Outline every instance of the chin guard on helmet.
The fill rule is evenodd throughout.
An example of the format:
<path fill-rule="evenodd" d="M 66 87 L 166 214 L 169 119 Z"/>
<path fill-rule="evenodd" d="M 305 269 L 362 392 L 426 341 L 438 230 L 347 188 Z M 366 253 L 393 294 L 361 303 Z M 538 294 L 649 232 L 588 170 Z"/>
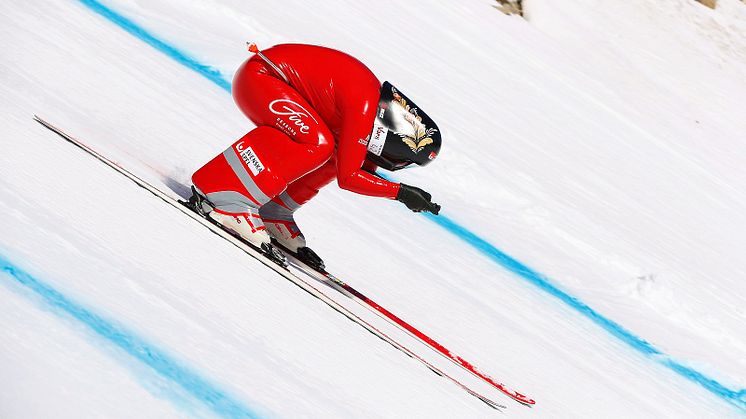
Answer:
<path fill-rule="evenodd" d="M 413 164 L 424 166 L 428 164 L 437 157 L 441 146 L 441 136 L 436 124 L 419 108 L 390 83 L 386 81 L 382 85 L 377 113 L 369 139 L 367 159 L 382 169 L 393 171 L 402 169 Z"/>

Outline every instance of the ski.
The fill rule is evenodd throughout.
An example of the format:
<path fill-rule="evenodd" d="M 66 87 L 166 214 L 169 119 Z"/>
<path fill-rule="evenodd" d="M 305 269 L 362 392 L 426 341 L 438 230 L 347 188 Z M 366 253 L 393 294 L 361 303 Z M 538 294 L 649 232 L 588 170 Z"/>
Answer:
<path fill-rule="evenodd" d="M 68 142 L 105 164 L 180 212 L 192 219 L 274 271 L 295 285 L 299 287 L 348 319 L 362 327 L 367 331 L 405 354 L 411 358 L 416 360 L 438 375 L 443 377 L 494 409 L 500 411 L 507 407 L 474 390 L 470 387 L 440 369 L 413 351 L 372 324 L 349 310 L 311 283 L 292 273 L 288 269 L 269 258 L 252 246 L 213 223 L 174 198 L 128 170 L 116 162 L 101 154 L 89 146 L 38 116 L 34 114 L 34 120 L 46 128 L 55 133 Z"/>
<path fill-rule="evenodd" d="M 352 287 L 326 270 L 317 270 L 307 265 L 293 253 L 281 247 L 285 252 L 291 265 L 313 278 L 325 283 L 344 295 L 352 299 L 357 303 L 390 323 L 426 345 L 437 353 L 490 385 L 519 403 L 529 406 L 535 405 L 535 400 L 504 385 L 481 371 L 477 367 L 454 353 L 416 328 Z"/>

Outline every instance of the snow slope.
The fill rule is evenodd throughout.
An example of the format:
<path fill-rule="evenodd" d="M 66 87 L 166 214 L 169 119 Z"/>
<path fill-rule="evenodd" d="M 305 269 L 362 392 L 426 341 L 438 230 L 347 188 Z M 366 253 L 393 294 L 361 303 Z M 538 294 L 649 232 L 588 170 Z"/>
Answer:
<path fill-rule="evenodd" d="M 663 2 L 623 1 L 526 2 L 530 22 L 498 13 L 487 0 L 456 4 L 381 2 L 371 5 L 338 1 L 269 3 L 226 0 L 191 2 L 111 0 L 104 4 L 187 55 L 179 62 L 144 42 L 116 25 L 125 23 L 93 0 L 54 2 L 31 0 L 22 4 L 0 3 L 2 123 L 0 186 L 1 335 L 0 356 L 0 417 L 158 417 L 181 416 L 486 417 L 495 412 L 347 320 L 92 159 L 65 144 L 30 119 L 37 112 L 154 183 L 183 194 L 192 171 L 252 127 L 233 105 L 224 82 L 246 56 L 242 43 L 249 38 L 263 45 L 292 41 L 324 44 L 352 53 L 423 105 L 442 127 L 446 140 L 440 160 L 425 170 L 405 171 L 399 179 L 427 188 L 444 208 L 443 214 L 546 277 L 558 292 L 549 292 L 496 262 L 495 256 L 395 203 L 353 195 L 330 186 L 297 216 L 310 242 L 338 275 L 491 374 L 538 399 L 533 410 L 506 402 L 513 417 L 734 417 L 746 413 L 746 312 L 744 308 L 746 177 L 743 110 L 746 106 L 746 8 L 736 0 L 722 0 L 715 12 L 685 0 Z M 559 296 L 572 296 L 662 352 L 649 355 Z M 187 67 L 206 64 L 211 80 Z"/>

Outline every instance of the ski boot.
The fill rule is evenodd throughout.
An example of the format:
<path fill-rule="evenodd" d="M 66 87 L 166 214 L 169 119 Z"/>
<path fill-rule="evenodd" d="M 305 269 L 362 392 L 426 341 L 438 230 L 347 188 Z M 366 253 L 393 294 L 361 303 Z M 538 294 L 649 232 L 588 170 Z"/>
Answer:
<path fill-rule="evenodd" d="M 272 261 L 282 266 L 287 266 L 287 259 L 283 253 L 272 245 L 270 237 L 259 213 L 258 209 L 248 206 L 246 208 L 246 212 L 236 213 L 230 213 L 217 209 L 192 185 L 192 195 L 188 201 L 184 202 L 186 206 L 228 232 L 236 236 L 242 241 L 257 249 Z"/>
<path fill-rule="evenodd" d="M 280 219 L 271 216 L 270 211 L 266 210 L 267 205 L 264 205 L 259 211 L 267 231 L 271 237 L 273 243 L 287 252 L 293 255 L 298 259 L 313 269 L 321 272 L 325 272 L 325 266 L 323 261 L 313 250 L 306 246 L 305 238 L 295 222 L 293 218 L 292 213 L 286 214 Z"/>

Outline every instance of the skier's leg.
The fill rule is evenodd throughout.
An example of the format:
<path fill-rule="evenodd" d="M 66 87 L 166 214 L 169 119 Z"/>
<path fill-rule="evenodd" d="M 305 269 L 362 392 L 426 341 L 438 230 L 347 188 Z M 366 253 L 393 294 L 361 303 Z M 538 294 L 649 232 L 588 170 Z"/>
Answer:
<path fill-rule="evenodd" d="M 248 71 L 245 66 L 240 72 L 233 87 L 234 95 L 239 106 L 258 126 L 194 173 L 192 180 L 197 190 L 210 204 L 210 208 L 203 208 L 211 218 L 240 235 L 254 245 L 268 244 L 270 240 L 257 209 L 282 192 L 290 182 L 319 167 L 331 157 L 334 146 L 331 133 L 318 115 L 310 106 L 293 88 L 277 79 L 259 71 Z M 274 123 L 284 131 L 273 128 Z"/>
<path fill-rule="evenodd" d="M 260 214 L 269 234 L 287 249 L 296 252 L 301 248 L 306 246 L 305 238 L 295 222 L 294 217 L 294 212 L 311 199 L 318 194 L 319 190 L 336 178 L 336 163 L 333 158 L 316 170 L 291 183 L 285 191 L 260 208 Z"/>

